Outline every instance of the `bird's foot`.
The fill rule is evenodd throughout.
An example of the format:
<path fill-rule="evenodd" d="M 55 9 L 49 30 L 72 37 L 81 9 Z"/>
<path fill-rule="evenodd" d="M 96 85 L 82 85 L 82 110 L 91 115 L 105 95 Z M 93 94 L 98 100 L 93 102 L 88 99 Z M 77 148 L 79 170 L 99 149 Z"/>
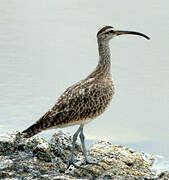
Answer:
<path fill-rule="evenodd" d="M 76 168 L 80 168 L 80 165 L 76 164 L 77 161 L 73 160 L 75 159 L 70 159 L 68 163 L 68 165 L 67 169 L 72 165 Z"/>
<path fill-rule="evenodd" d="M 68 165 L 67 169 L 72 165 L 76 168 L 81 168 L 82 166 L 80 165 L 85 164 L 89 164 L 96 165 L 100 166 L 98 162 L 92 161 L 88 159 L 84 159 L 86 160 L 84 161 L 80 164 L 75 163 L 78 161 L 72 160 L 70 159 L 68 163 Z"/>
<path fill-rule="evenodd" d="M 87 158 L 85 158 L 85 162 L 84 160 L 85 164 L 88 164 L 99 165 L 99 162 L 92 161 Z"/>

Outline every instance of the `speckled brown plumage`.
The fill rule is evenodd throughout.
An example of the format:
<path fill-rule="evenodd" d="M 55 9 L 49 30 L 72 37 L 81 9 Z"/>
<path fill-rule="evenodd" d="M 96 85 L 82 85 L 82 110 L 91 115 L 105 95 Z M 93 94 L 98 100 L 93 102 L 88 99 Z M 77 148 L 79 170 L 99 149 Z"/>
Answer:
<path fill-rule="evenodd" d="M 85 123 L 103 113 L 110 101 L 114 92 L 113 84 L 110 77 L 100 77 L 99 79 L 95 77 L 90 76 L 84 80 L 81 81 L 68 88 L 60 97 L 54 106 L 43 116 L 34 124 L 26 130 L 22 132 L 25 133 L 25 137 L 30 137 L 44 130 L 52 128 L 56 128 L 68 126 L 78 124 Z"/>
<path fill-rule="evenodd" d="M 103 113 L 106 108 L 111 100 L 114 93 L 114 88 L 111 76 L 110 67 L 111 69 L 110 56 L 110 51 L 108 45 L 108 40 L 106 39 L 107 35 L 105 33 L 105 39 L 104 39 L 104 34 L 100 36 L 103 38 L 101 40 L 98 35 L 104 33 L 105 30 L 112 29 L 112 26 L 106 26 L 100 30 L 97 34 L 98 43 L 99 49 L 99 62 L 95 70 L 86 78 L 68 88 L 59 98 L 54 106 L 45 114 L 34 124 L 27 129 L 23 131 L 24 135 L 28 138 L 44 130 L 52 128 L 56 128 L 74 125 L 77 124 L 84 124 L 98 116 Z"/>

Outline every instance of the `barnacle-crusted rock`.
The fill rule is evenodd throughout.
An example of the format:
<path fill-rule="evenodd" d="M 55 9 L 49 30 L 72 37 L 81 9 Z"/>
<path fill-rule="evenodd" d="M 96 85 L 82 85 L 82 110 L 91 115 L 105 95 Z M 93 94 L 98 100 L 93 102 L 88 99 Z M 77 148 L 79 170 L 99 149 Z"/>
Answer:
<path fill-rule="evenodd" d="M 88 151 L 89 158 L 93 161 L 97 161 L 98 165 L 85 164 L 81 148 L 78 144 L 76 144 L 75 155 L 80 168 L 76 168 L 71 166 L 67 170 L 67 163 L 70 157 L 72 144 L 72 138 L 61 131 L 54 134 L 50 141 L 47 141 L 40 137 L 35 137 L 28 139 L 24 139 L 20 133 L 16 134 L 11 134 L 5 135 L 0 137 L 0 179 L 6 179 L 4 178 L 15 179 L 84 179 L 124 179 L 129 180 L 140 179 L 138 180 L 146 179 L 159 180 L 157 179 L 165 180 L 169 180 L 169 172 L 165 171 L 158 175 L 157 178 L 155 171 L 151 170 L 154 159 L 150 154 L 149 158 L 145 158 L 146 154 L 137 152 L 133 150 L 123 146 L 113 145 L 109 142 L 101 141 L 90 148 Z"/>
<path fill-rule="evenodd" d="M 159 175 L 160 180 L 169 180 L 169 172 L 167 171 L 163 171 L 165 172 L 161 172 Z"/>
<path fill-rule="evenodd" d="M 74 170 L 75 174 L 81 177 L 85 176 L 85 174 L 93 175 L 94 177 L 98 177 L 102 179 L 106 178 L 113 179 L 119 179 L 119 177 L 123 177 L 128 179 L 137 177 L 138 178 L 149 178 L 154 176 L 156 172 L 154 172 L 149 169 L 153 162 L 153 156 L 149 161 L 145 161 L 141 153 L 138 153 L 131 150 L 125 147 L 121 146 L 117 146 L 113 145 L 109 142 L 102 141 L 95 145 L 89 150 L 89 154 L 93 161 L 99 161 L 100 166 L 94 165 L 93 166 L 89 165 L 84 165 L 85 168 L 77 169 Z"/>

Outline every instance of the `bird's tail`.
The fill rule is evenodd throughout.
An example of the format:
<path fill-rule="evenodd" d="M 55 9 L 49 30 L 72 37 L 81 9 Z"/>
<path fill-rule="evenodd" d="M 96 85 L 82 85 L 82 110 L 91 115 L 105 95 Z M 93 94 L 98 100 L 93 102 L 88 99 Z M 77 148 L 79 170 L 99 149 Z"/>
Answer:
<path fill-rule="evenodd" d="M 29 138 L 37 134 L 42 131 L 42 130 L 38 124 L 36 123 L 32 125 L 28 128 L 22 132 L 23 136 L 23 137 L 28 138 Z"/>
<path fill-rule="evenodd" d="M 44 130 L 50 129 L 54 127 L 59 127 L 59 123 L 60 125 L 62 121 L 63 121 L 63 113 L 61 112 L 62 113 L 57 113 L 52 119 L 50 116 L 50 111 L 48 111 L 45 115 L 41 117 L 38 121 L 22 132 L 23 136 L 23 137 L 28 138 L 29 138 L 39 133 Z"/>
<path fill-rule="evenodd" d="M 28 138 L 29 138 L 39 133 L 44 130 L 49 129 L 47 128 L 51 125 L 49 123 L 45 123 L 48 121 L 46 119 L 48 118 L 44 118 L 47 116 L 44 116 L 42 117 L 35 123 L 28 128 L 22 132 L 23 136 L 23 137 Z"/>

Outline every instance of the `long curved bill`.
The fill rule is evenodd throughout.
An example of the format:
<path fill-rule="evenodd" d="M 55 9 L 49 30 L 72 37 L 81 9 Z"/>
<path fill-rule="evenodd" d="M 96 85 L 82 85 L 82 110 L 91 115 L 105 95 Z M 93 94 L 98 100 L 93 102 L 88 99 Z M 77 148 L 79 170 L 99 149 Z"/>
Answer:
<path fill-rule="evenodd" d="M 131 34 L 134 35 L 138 35 L 144 37 L 149 40 L 150 38 L 144 34 L 139 32 L 131 31 L 126 31 L 118 30 L 114 33 L 116 33 L 116 35 Z"/>

